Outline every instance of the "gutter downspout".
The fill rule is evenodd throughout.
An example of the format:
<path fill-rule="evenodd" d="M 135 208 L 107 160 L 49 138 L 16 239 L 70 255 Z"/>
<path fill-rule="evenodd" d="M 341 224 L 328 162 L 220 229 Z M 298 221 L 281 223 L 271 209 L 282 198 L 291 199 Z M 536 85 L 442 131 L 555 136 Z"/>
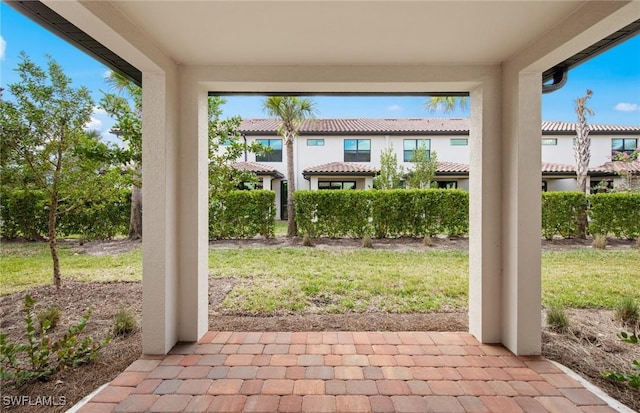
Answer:
<path fill-rule="evenodd" d="M 552 83 L 548 84 L 542 84 L 542 93 L 545 94 L 553 92 L 560 89 L 567 83 L 568 79 L 568 67 L 561 67 L 553 73 L 553 79 Z"/>

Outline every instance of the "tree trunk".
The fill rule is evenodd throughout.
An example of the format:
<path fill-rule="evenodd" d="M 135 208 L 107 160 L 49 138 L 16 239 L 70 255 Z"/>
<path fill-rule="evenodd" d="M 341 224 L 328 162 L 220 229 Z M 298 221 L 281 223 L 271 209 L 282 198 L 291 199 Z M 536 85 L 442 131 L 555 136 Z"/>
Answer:
<path fill-rule="evenodd" d="M 57 192 L 52 195 L 50 206 L 48 225 L 48 240 L 50 252 L 53 263 L 53 283 L 58 290 L 61 286 L 61 278 L 59 260 L 57 252 L 57 234 L 56 230 L 57 212 L 58 201 Z"/>
<path fill-rule="evenodd" d="M 584 112 L 588 110 L 585 106 L 586 99 L 590 96 L 589 90 L 586 97 L 579 99 L 576 109 L 578 120 L 576 127 L 576 138 L 575 149 L 577 189 L 584 194 L 588 194 L 587 182 L 588 172 L 588 168 L 590 161 L 590 144 L 589 129 Z M 586 238 L 588 224 L 587 209 L 586 204 L 579 213 L 579 219 L 578 236 L 583 239 Z"/>
<path fill-rule="evenodd" d="M 135 183 L 132 185 L 130 219 L 128 239 L 142 239 L 142 188 Z M 135 173 L 135 180 L 138 184 L 140 179 L 140 167 L 138 166 Z"/>
<path fill-rule="evenodd" d="M 287 178 L 288 182 L 287 187 L 287 220 L 288 222 L 287 237 L 295 237 L 297 233 L 295 218 L 295 207 L 293 194 L 295 190 L 295 176 L 294 165 L 293 142 L 293 138 L 292 134 L 287 134 L 286 140 L 287 158 Z"/>

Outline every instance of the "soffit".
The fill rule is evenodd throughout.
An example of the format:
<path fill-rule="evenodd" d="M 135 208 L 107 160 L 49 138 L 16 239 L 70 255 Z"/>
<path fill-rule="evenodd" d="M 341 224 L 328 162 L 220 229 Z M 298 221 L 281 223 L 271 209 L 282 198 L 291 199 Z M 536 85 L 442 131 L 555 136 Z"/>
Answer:
<path fill-rule="evenodd" d="M 578 10 L 585 1 L 357 1 L 278 1 L 116 1 L 112 3 L 130 22 L 147 35 L 175 61 L 186 65 L 255 64 L 302 65 L 381 64 L 444 64 L 449 65 L 498 64 L 532 43 Z"/>

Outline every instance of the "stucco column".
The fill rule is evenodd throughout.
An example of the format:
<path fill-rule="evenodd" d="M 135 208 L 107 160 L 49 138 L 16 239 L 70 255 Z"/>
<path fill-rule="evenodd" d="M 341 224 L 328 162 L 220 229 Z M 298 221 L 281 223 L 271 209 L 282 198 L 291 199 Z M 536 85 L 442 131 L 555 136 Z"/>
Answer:
<path fill-rule="evenodd" d="M 541 123 L 541 72 L 518 72 L 506 69 L 503 78 L 503 147 L 502 160 L 503 172 L 502 195 L 503 227 L 502 262 L 502 343 L 517 355 L 541 354 L 541 195 L 540 191 L 541 169 L 540 127 Z"/>
<path fill-rule="evenodd" d="M 143 354 L 166 354 L 177 341 L 178 272 L 177 268 L 178 242 L 176 235 L 177 224 L 175 219 L 177 208 L 175 193 L 176 189 L 178 126 L 177 111 L 177 79 L 161 72 L 143 73 L 143 106 L 142 136 L 143 156 L 142 179 L 144 184 L 143 197 L 144 212 L 143 217 L 143 304 L 142 333 Z"/>
<path fill-rule="evenodd" d="M 266 175 L 262 177 L 263 190 L 272 190 L 272 186 L 271 188 L 273 177 Z"/>
<path fill-rule="evenodd" d="M 310 190 L 318 190 L 318 177 L 316 176 L 310 176 Z"/>
<path fill-rule="evenodd" d="M 501 71 L 496 67 L 494 72 L 486 78 L 482 84 L 470 91 L 471 111 L 471 120 L 469 141 L 470 147 L 470 173 L 469 186 L 470 204 L 469 287 L 469 332 L 483 343 L 501 343 L 501 199 L 502 195 L 501 188 L 501 136 L 502 132 L 501 115 Z"/>
<path fill-rule="evenodd" d="M 180 69 L 180 137 L 178 151 L 178 201 L 179 207 L 177 216 L 179 247 L 178 267 L 179 275 L 178 340 L 183 341 L 196 341 L 208 330 L 208 191 L 207 92 L 188 71 Z"/>

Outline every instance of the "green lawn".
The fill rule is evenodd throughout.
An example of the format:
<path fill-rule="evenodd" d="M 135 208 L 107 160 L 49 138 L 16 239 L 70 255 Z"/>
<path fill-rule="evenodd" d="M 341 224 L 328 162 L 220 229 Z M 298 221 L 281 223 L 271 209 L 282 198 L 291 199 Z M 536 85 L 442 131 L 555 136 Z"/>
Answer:
<path fill-rule="evenodd" d="M 360 312 L 370 310 L 397 312 L 415 312 L 440 311 L 467 306 L 468 272 L 468 254 L 463 251 L 429 249 L 422 251 L 383 251 L 374 249 L 336 250 L 279 247 L 258 249 L 248 248 L 212 249 L 208 257 L 211 277 L 234 277 L 238 282 L 222 304 L 228 309 L 251 314 L 273 314 L 297 312 Z M 640 298 L 640 250 L 606 250 L 578 249 L 563 251 L 545 251 L 542 258 L 543 278 L 543 303 L 582 308 L 613 308 L 624 297 Z M 46 243 L 3 243 L 0 249 L 0 272 L 2 279 L 2 295 L 51 283 L 51 263 Z M 60 252 L 63 277 L 106 282 L 141 280 L 141 248 L 116 256 L 92 256 L 77 253 L 73 248 L 62 246 Z"/>

